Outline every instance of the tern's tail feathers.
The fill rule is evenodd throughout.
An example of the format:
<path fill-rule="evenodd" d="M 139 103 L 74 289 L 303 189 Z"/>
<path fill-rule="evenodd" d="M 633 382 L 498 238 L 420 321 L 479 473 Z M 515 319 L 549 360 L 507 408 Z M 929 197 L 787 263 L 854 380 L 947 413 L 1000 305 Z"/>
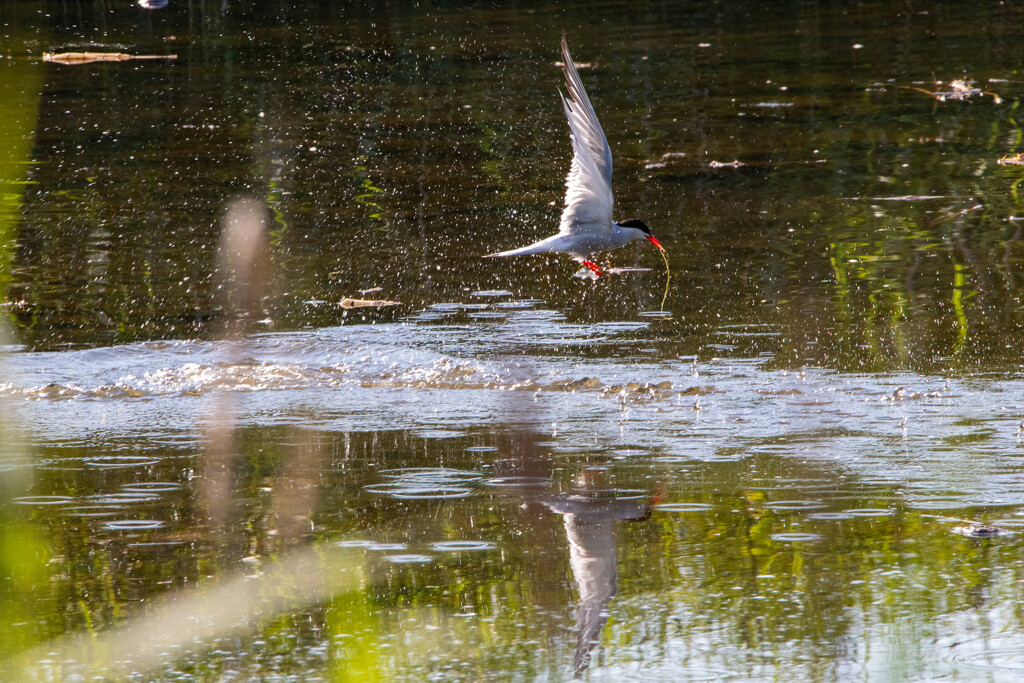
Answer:
<path fill-rule="evenodd" d="M 516 249 L 499 252 L 486 255 L 486 257 L 499 257 L 545 253 L 553 250 L 547 240 L 544 240 L 527 246 Z"/>
<path fill-rule="evenodd" d="M 531 250 L 530 247 L 523 247 L 523 248 L 493 253 L 485 255 L 486 258 L 497 257 L 502 257 L 538 253 Z"/>

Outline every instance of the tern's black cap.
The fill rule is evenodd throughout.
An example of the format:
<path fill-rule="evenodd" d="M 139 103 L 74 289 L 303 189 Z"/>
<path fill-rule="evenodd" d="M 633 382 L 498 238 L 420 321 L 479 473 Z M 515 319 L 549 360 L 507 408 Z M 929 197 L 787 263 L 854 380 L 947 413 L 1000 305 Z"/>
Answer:
<path fill-rule="evenodd" d="M 648 235 L 651 235 L 651 232 L 647 225 L 641 220 L 637 218 L 631 218 L 626 220 L 618 222 L 618 225 L 625 227 L 629 227 L 641 230 L 643 232 Z"/>

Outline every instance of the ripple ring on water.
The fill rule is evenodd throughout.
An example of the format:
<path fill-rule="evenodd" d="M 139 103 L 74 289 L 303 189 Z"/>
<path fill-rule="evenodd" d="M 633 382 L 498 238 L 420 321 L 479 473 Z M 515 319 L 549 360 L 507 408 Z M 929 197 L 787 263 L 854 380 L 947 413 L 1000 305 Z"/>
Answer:
<path fill-rule="evenodd" d="M 171 482 L 138 482 L 136 483 L 126 484 L 121 487 L 123 491 L 134 493 L 150 493 L 167 492 L 182 489 L 182 484 Z"/>
<path fill-rule="evenodd" d="M 792 511 L 817 509 L 826 507 L 826 505 L 818 501 L 804 500 L 787 500 L 785 501 L 775 501 L 766 503 L 764 507 L 771 510 Z"/>
<path fill-rule="evenodd" d="M 496 487 L 547 487 L 553 484 L 553 480 L 541 477 L 517 476 L 511 476 L 509 477 L 501 477 L 489 479 L 484 482 L 486 485 Z"/>
<path fill-rule="evenodd" d="M 160 500 L 160 496 L 152 493 L 122 492 L 124 493 L 98 494 L 88 498 L 85 502 L 95 505 L 120 505 L 136 503 L 152 502 Z"/>
<path fill-rule="evenodd" d="M 783 533 L 773 534 L 769 537 L 773 540 L 783 542 L 804 542 L 817 540 L 821 538 L 821 535 L 810 533 L 790 532 L 788 533 Z"/>
<path fill-rule="evenodd" d="M 433 486 L 429 487 L 400 487 L 389 493 L 393 498 L 402 499 L 437 499 L 462 498 L 470 496 L 473 492 L 469 489 L 458 487 Z"/>
<path fill-rule="evenodd" d="M 739 674 L 725 670 L 709 668 L 687 666 L 683 671 L 685 680 L 689 682 L 722 681 L 737 677 Z M 642 680 L 646 683 L 675 683 L 680 680 L 680 671 L 663 672 L 659 671 L 644 671 L 642 679 L 633 679 L 629 677 L 625 680 Z"/>
<path fill-rule="evenodd" d="M 950 510 L 977 507 L 979 503 L 971 500 L 951 497 L 939 497 L 935 498 L 927 498 L 909 499 L 908 506 L 915 509 L 934 510 Z"/>
<path fill-rule="evenodd" d="M 426 555 L 412 554 L 402 554 L 387 556 L 384 558 L 389 562 L 397 564 L 417 564 L 431 563 L 435 560 L 431 557 Z"/>
<path fill-rule="evenodd" d="M 122 468 L 144 466 L 157 464 L 159 460 L 151 457 L 143 456 L 104 456 L 84 461 L 84 465 L 92 467 L 103 468 Z"/>
<path fill-rule="evenodd" d="M 891 509 L 873 508 L 860 508 L 847 510 L 846 513 L 855 517 L 880 517 L 893 515 L 895 511 Z"/>
<path fill-rule="evenodd" d="M 986 647 L 983 651 L 960 654 L 954 654 L 951 660 L 960 665 L 996 671 L 1024 672 L 1024 647 L 990 648 Z"/>
<path fill-rule="evenodd" d="M 80 506 L 66 508 L 61 512 L 65 515 L 73 517 L 108 517 L 122 512 L 122 507 L 119 505 L 84 505 Z"/>
<path fill-rule="evenodd" d="M 109 522 L 104 525 L 105 528 L 115 530 L 144 530 L 160 528 L 164 525 L 164 522 L 157 520 L 117 520 Z"/>
<path fill-rule="evenodd" d="M 39 496 L 30 496 L 15 498 L 10 502 L 21 505 L 61 505 L 72 502 L 74 500 L 71 496 L 49 495 L 43 495 Z"/>
<path fill-rule="evenodd" d="M 854 517 L 848 512 L 822 512 L 820 513 L 814 513 L 807 516 L 808 519 L 831 521 L 848 520 Z"/>
<path fill-rule="evenodd" d="M 469 551 L 490 550 L 496 548 L 496 544 L 484 541 L 443 541 L 430 544 L 431 549 L 437 551 L 447 551 L 452 552 Z"/>
<path fill-rule="evenodd" d="M 710 504 L 694 503 L 671 503 L 667 504 L 661 504 L 654 506 L 655 510 L 662 512 L 684 513 L 689 512 L 703 512 L 712 510 L 713 508 Z"/>
<path fill-rule="evenodd" d="M 446 468 L 404 468 L 380 471 L 381 475 L 388 478 L 419 482 L 466 481 L 480 480 L 484 475 L 475 471 Z"/>
<path fill-rule="evenodd" d="M 405 550 L 407 546 L 403 543 L 373 543 L 367 546 L 367 550 L 378 551 L 382 551 Z"/>

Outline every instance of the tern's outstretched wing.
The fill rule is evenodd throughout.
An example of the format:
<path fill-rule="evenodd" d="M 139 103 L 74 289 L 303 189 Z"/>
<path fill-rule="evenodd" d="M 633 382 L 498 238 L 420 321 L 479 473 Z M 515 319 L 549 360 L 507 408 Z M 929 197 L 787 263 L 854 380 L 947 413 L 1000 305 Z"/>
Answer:
<path fill-rule="evenodd" d="M 598 233 L 611 231 L 613 197 L 611 189 L 612 161 L 611 151 L 599 121 L 590 102 L 568 50 L 566 38 L 563 33 L 561 47 L 563 66 L 568 94 L 568 98 L 560 93 L 565 113 L 569 123 L 574 154 L 571 169 L 567 179 L 566 205 L 562 214 L 560 228 L 561 234 L 577 234 L 583 232 Z"/>

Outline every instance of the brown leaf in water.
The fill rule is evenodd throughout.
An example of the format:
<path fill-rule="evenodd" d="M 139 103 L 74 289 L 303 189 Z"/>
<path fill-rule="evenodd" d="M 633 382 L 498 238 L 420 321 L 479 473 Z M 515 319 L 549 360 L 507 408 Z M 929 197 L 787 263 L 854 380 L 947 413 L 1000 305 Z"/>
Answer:
<path fill-rule="evenodd" d="M 385 300 L 368 300 L 360 299 L 346 298 L 341 301 L 341 307 L 345 309 L 361 308 L 366 307 L 375 307 L 379 308 L 391 306 L 401 305 L 402 302 Z"/>
<path fill-rule="evenodd" d="M 133 55 L 125 53 L 105 52 L 68 52 L 66 53 L 43 53 L 43 61 L 71 65 L 99 62 L 105 62 L 135 60 L 176 59 L 177 54 L 163 55 Z"/>

